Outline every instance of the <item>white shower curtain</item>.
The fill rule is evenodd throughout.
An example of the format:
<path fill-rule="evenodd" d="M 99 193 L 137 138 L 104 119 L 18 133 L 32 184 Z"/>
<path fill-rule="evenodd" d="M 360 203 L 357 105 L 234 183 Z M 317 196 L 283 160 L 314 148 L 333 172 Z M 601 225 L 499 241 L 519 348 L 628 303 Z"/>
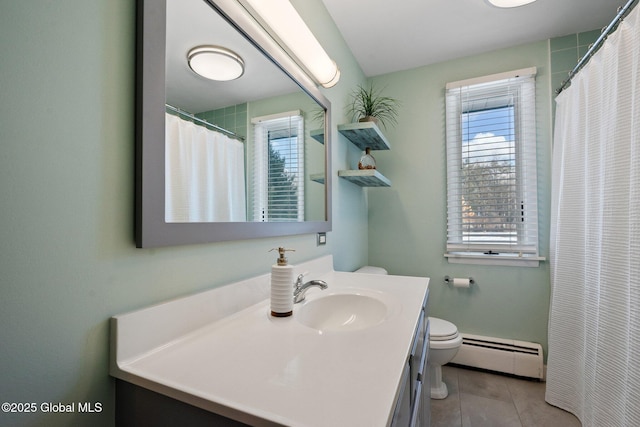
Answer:
<path fill-rule="evenodd" d="M 558 96 L 554 141 L 551 243 L 551 281 L 552 285 L 549 326 L 549 346 L 546 401 L 576 414 L 584 426 L 640 426 L 640 8 L 635 8 L 573 80 L 571 86 Z"/>
<path fill-rule="evenodd" d="M 246 221 L 245 173 L 244 144 L 221 133 L 210 130 L 172 115 L 166 113 L 165 162 L 165 218 L 166 222 L 195 222 Z"/>

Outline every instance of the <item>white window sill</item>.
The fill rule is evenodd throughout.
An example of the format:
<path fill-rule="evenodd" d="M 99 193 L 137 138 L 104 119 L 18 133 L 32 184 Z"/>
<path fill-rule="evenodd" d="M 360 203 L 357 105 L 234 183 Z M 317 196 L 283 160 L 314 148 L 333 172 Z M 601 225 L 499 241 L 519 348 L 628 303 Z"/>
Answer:
<path fill-rule="evenodd" d="M 485 255 L 481 253 L 447 253 L 443 256 L 447 257 L 448 263 L 463 264 L 488 265 L 526 267 L 539 267 L 539 263 L 542 261 L 547 261 L 545 257 L 526 255 L 521 256 L 509 254 L 489 255 Z"/>

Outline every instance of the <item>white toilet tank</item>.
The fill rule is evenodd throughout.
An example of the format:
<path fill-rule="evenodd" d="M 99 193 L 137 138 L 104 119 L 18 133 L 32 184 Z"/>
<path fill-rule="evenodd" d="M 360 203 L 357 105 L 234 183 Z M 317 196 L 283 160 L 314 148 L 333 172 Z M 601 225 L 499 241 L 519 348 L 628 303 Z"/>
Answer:
<path fill-rule="evenodd" d="M 388 273 L 386 269 L 380 267 L 370 266 L 364 266 L 355 271 L 356 273 L 377 274 L 387 275 Z"/>

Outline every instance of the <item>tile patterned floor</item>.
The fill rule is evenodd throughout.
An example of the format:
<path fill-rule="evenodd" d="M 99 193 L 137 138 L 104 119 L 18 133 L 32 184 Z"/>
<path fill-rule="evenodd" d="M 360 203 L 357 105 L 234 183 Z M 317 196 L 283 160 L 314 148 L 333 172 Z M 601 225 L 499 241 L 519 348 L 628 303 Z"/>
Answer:
<path fill-rule="evenodd" d="M 431 427 L 474 427 L 478 426 L 495 427 L 505 426 L 514 427 L 580 427 L 580 421 L 571 414 L 544 402 L 545 383 L 456 367 L 443 366 L 443 378 L 449 389 L 449 396 L 442 400 L 431 400 Z"/>

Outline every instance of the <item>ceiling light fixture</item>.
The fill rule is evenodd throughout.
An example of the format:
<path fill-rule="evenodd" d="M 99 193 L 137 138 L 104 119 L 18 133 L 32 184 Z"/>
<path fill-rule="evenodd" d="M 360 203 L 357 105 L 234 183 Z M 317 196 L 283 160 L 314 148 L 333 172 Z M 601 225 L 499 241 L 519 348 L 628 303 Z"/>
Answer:
<path fill-rule="evenodd" d="M 292 5 L 288 0 L 237 0 L 252 14 L 256 20 L 261 21 L 268 26 L 279 40 L 284 44 L 283 48 L 290 51 L 301 67 L 319 84 L 326 88 L 334 86 L 340 78 L 340 72 L 336 64 L 328 55 Z"/>
<path fill-rule="evenodd" d="M 241 57 L 231 50 L 217 46 L 199 46 L 190 50 L 187 56 L 189 66 L 193 71 L 201 76 L 211 80 L 220 81 L 227 81 L 236 79 L 243 75 L 244 71 L 244 62 Z"/>
<path fill-rule="evenodd" d="M 512 8 L 522 6 L 533 2 L 536 0 L 488 0 L 491 5 L 501 8 Z"/>

